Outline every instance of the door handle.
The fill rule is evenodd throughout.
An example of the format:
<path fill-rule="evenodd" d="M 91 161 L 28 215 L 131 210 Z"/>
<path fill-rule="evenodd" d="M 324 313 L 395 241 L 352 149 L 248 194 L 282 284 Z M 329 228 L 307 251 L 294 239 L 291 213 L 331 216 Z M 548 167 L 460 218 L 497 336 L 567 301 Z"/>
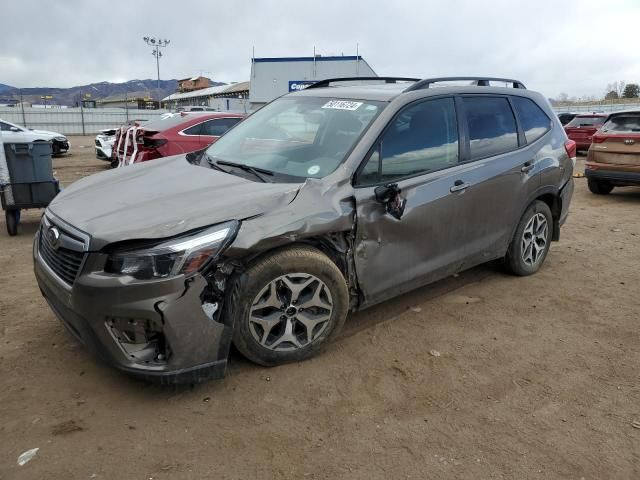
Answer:
<path fill-rule="evenodd" d="M 521 172 L 526 173 L 527 173 L 533 169 L 534 168 L 534 164 L 533 161 L 528 161 L 524 163 L 524 164 L 521 168 Z"/>
<path fill-rule="evenodd" d="M 471 185 L 470 183 L 466 183 L 461 180 L 456 180 L 453 186 L 451 186 L 450 191 L 452 193 L 465 190 Z"/>

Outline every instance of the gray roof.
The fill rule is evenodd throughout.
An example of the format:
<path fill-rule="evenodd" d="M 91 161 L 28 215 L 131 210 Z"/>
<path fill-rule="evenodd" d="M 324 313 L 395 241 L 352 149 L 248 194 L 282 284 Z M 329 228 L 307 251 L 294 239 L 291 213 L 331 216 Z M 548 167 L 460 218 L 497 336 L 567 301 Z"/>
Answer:
<path fill-rule="evenodd" d="M 404 92 L 412 83 L 371 84 L 365 85 L 340 85 L 302 90 L 288 95 L 294 95 L 320 97 L 326 97 L 380 101 L 390 101 Z M 486 93 L 516 95 L 530 97 L 538 94 L 530 90 L 518 88 L 468 85 L 464 86 L 443 86 L 445 85 L 410 91 L 406 93 L 417 98 L 426 96 L 468 93 Z"/>
<path fill-rule="evenodd" d="M 217 86 L 181 93 L 176 93 L 172 94 L 167 97 L 162 99 L 162 101 L 166 101 L 199 97 L 208 97 L 223 94 L 235 93 L 239 91 L 245 91 L 249 89 L 249 82 L 241 82 L 225 85 Z M 240 85 L 243 88 L 239 88 Z"/>

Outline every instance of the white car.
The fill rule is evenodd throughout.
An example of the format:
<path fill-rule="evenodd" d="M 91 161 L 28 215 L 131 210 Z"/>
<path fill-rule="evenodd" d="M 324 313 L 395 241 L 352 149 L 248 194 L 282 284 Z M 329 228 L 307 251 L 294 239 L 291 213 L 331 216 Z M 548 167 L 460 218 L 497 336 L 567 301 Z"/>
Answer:
<path fill-rule="evenodd" d="M 0 129 L 2 132 L 4 143 L 28 143 L 36 141 L 52 141 L 52 151 L 53 155 L 57 155 L 68 152 L 70 147 L 70 143 L 66 137 L 59 133 L 49 131 L 29 129 L 4 120 L 0 119 Z"/>
<path fill-rule="evenodd" d="M 106 161 L 111 161 L 111 157 L 112 151 L 115 141 L 116 128 L 111 129 L 106 129 L 100 130 L 98 134 L 95 139 L 95 144 L 96 158 Z"/>

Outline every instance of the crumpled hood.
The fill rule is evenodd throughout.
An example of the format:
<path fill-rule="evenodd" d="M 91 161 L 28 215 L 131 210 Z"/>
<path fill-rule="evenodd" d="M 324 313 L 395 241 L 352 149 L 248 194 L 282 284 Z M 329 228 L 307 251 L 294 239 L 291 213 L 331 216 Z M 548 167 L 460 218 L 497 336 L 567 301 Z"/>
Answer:
<path fill-rule="evenodd" d="M 191 164 L 181 155 L 156 160 L 96 174 L 78 181 L 62 191 L 49 205 L 48 210 L 69 224 L 91 235 L 91 250 L 98 250 L 107 244 L 117 241 L 136 239 L 150 239 L 170 237 L 197 228 L 207 226 L 233 219 L 240 220 L 262 214 L 292 201 L 301 185 L 282 183 L 278 184 L 255 182 L 242 177 Z"/>

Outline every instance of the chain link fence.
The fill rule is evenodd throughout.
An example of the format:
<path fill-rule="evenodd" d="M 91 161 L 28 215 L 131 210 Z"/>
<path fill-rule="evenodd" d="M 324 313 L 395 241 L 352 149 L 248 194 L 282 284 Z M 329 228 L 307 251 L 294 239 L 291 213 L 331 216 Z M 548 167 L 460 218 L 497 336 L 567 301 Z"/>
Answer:
<path fill-rule="evenodd" d="M 41 130 L 48 130 L 67 135 L 95 135 L 100 129 L 114 128 L 135 120 L 150 120 L 159 119 L 162 114 L 167 113 L 167 110 L 145 110 L 114 108 L 96 109 L 74 108 L 42 108 L 24 107 L 18 107 L 0 107 L 0 119 L 32 129 Z"/>

